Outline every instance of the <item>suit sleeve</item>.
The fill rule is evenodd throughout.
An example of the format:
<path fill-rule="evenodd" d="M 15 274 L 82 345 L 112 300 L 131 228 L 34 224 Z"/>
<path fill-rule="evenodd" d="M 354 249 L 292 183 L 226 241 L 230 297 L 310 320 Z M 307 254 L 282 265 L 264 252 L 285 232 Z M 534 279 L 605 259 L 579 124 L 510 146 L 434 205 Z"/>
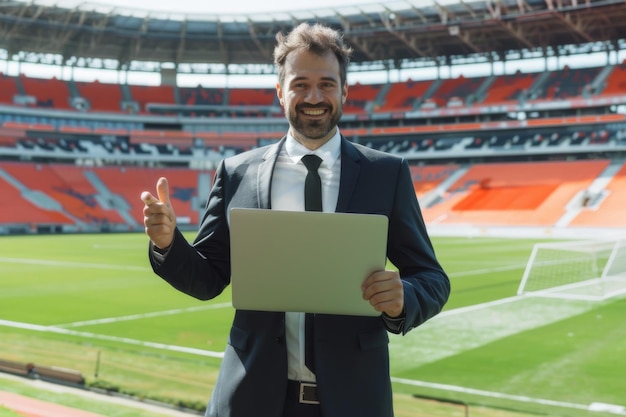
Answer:
<path fill-rule="evenodd" d="M 230 257 L 229 234 L 223 195 L 224 187 L 224 163 L 222 162 L 217 169 L 213 186 L 209 195 L 207 206 L 197 235 L 192 245 L 187 241 L 180 230 L 176 229 L 174 239 L 167 255 L 162 259 L 157 259 L 150 249 L 149 257 L 154 272 L 175 288 L 184 293 L 201 300 L 211 299 L 219 295 L 230 282 Z"/>
<path fill-rule="evenodd" d="M 388 255 L 389 260 L 398 268 L 404 287 L 405 314 L 403 320 L 395 322 L 393 326 L 387 326 L 389 331 L 404 334 L 428 320 L 440 312 L 447 301 L 450 293 L 450 283 L 447 275 L 444 271 L 436 257 L 435 252 L 428 234 L 415 192 L 407 160 L 402 160 L 395 192 L 394 202 L 389 224 Z"/>

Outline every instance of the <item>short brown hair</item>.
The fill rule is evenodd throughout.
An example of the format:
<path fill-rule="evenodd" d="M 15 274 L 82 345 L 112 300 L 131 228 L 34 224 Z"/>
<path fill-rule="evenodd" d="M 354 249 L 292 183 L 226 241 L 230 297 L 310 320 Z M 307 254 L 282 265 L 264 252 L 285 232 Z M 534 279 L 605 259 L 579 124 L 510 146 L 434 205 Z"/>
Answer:
<path fill-rule="evenodd" d="M 276 39 L 277 43 L 274 50 L 274 63 L 278 71 L 279 82 L 282 86 L 285 77 L 284 66 L 287 56 L 295 50 L 302 49 L 320 55 L 324 55 L 331 51 L 336 57 L 339 63 L 340 71 L 340 80 L 343 87 L 347 78 L 347 70 L 350 60 L 352 49 L 343 43 L 343 34 L 336 30 L 318 23 L 311 25 L 307 23 L 301 23 L 286 35 L 281 32 L 276 33 Z"/>

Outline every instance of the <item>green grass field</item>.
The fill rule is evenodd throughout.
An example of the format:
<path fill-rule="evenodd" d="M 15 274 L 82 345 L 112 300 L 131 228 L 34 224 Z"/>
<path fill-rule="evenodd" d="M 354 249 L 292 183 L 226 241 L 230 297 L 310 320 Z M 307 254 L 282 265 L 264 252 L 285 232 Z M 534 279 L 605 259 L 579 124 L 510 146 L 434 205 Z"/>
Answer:
<path fill-rule="evenodd" d="M 398 416 L 462 416 L 466 412 L 464 406 L 416 398 L 427 397 L 469 404 L 469 416 L 509 416 L 527 414 L 573 417 L 626 415 L 626 298 L 597 302 L 514 297 L 535 239 L 455 238 L 432 238 L 436 251 L 452 282 L 452 295 L 443 313 L 405 337 L 390 336 L 391 363 Z M 129 392 L 155 397 L 172 398 L 205 404 L 213 388 L 233 313 L 228 292 L 209 302 L 200 302 L 178 292 L 152 273 L 147 260 L 147 238 L 141 234 L 0 237 L 0 358 L 75 369 L 83 373 L 89 382 L 98 381 L 122 387 Z M 0 378 L 0 389 L 38 396 L 18 383 L 6 383 Z M 128 415 L 119 410 L 90 409 L 111 417 Z M 587 411 L 591 404 L 609 411 Z"/>

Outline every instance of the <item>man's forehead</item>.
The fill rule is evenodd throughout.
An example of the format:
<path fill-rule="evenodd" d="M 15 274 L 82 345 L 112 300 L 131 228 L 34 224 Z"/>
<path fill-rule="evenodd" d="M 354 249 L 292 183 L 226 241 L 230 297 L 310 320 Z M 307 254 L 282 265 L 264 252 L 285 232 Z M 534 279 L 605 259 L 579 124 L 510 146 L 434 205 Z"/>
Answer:
<path fill-rule="evenodd" d="M 285 72 L 288 78 L 296 78 L 327 78 L 337 81 L 339 78 L 339 64 L 335 55 L 330 52 L 320 55 L 304 50 L 298 50 L 289 54 L 285 62 Z"/>

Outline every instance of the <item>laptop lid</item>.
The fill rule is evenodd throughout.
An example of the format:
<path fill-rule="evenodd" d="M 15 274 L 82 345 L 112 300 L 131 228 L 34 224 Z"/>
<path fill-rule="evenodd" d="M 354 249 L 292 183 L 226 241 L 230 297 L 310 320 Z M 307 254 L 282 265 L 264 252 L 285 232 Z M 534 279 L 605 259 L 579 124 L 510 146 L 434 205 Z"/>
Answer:
<path fill-rule="evenodd" d="M 232 303 L 235 308 L 248 310 L 302 312 L 328 314 L 374 316 L 381 315 L 362 297 L 361 284 L 372 272 L 385 270 L 388 220 L 385 215 L 286 211 L 260 209 L 234 208 L 230 210 L 231 271 Z"/>

